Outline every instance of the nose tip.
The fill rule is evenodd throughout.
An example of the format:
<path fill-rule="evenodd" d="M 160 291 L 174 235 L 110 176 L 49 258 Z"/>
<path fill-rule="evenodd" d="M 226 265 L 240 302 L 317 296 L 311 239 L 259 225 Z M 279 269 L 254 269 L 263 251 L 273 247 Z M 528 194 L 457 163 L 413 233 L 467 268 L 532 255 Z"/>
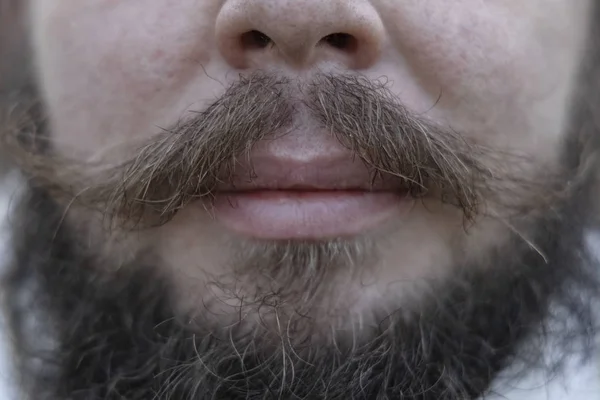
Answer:
<path fill-rule="evenodd" d="M 377 60 L 381 51 L 383 32 L 383 26 L 378 14 L 366 0 L 231 0 L 224 4 L 217 19 L 216 28 L 216 37 L 219 50 L 229 64 L 238 69 L 245 69 L 254 66 L 263 66 L 271 62 L 284 62 L 296 67 L 304 67 L 325 60 L 340 60 L 350 68 L 357 69 L 367 68 Z"/>

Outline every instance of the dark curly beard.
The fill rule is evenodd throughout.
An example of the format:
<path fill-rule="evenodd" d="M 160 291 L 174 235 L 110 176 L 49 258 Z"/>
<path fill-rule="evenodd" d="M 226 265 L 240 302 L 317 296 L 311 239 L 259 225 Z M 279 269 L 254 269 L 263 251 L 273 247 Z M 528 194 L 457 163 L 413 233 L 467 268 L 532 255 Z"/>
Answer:
<path fill-rule="evenodd" d="M 159 272 L 159 266 L 135 262 L 116 270 L 95 257 L 61 220 L 63 212 L 43 190 L 32 189 L 13 219 L 15 259 L 14 267 L 6 285 L 11 322 L 27 398 L 39 400 L 94 399 L 396 399 L 472 399 L 487 395 L 493 380 L 509 366 L 559 368 L 562 356 L 540 365 L 543 346 L 551 337 L 563 351 L 563 355 L 588 354 L 596 332 L 591 305 L 598 299 L 598 284 L 584 244 L 583 210 L 590 209 L 577 200 L 588 196 L 577 196 L 548 215 L 531 223 L 535 251 L 517 236 L 485 258 L 487 265 L 463 266 L 461 276 L 439 283 L 418 309 L 379 316 L 380 323 L 359 340 L 349 341 L 341 337 L 334 344 L 308 339 L 303 343 L 286 343 L 266 332 L 258 334 L 233 327 L 219 329 L 176 315 L 171 298 L 173 292 Z M 573 315 L 574 323 L 563 322 L 564 315 Z M 34 326 L 30 321 L 32 314 L 38 319 Z"/>

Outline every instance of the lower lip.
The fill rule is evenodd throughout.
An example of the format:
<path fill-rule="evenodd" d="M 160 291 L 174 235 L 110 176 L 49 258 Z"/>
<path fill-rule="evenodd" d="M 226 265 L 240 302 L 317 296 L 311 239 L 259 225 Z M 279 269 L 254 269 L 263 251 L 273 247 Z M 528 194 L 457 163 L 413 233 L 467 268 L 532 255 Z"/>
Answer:
<path fill-rule="evenodd" d="M 340 191 L 257 191 L 253 192 L 223 193 L 215 196 L 215 217 L 227 228 L 242 235 L 262 239 L 313 239 L 354 236 L 374 228 L 383 223 L 401 209 L 406 208 L 407 200 L 406 195 L 389 192 Z"/>

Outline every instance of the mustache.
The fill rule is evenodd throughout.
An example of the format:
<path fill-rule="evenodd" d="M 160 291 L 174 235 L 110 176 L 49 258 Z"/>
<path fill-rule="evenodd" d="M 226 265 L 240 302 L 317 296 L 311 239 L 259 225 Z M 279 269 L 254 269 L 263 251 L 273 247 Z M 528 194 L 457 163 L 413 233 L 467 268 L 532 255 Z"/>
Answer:
<path fill-rule="evenodd" d="M 30 124 L 13 129 L 19 139 L 11 141 L 11 153 L 31 180 L 70 202 L 90 207 L 100 207 L 104 216 L 124 222 L 163 224 L 192 201 L 212 199 L 218 186 L 233 179 L 235 164 L 242 159 L 249 159 L 253 147 L 258 143 L 292 127 L 295 118 L 301 110 L 333 136 L 368 167 L 373 177 L 392 176 L 402 182 L 403 189 L 414 198 L 433 196 L 460 209 L 467 220 L 474 218 L 492 194 L 503 192 L 502 198 L 509 199 L 513 189 L 536 194 L 536 207 L 549 198 L 540 192 L 541 183 L 523 180 L 500 165 L 523 163 L 522 157 L 495 151 L 469 141 L 459 133 L 440 126 L 410 111 L 383 83 L 355 75 L 317 75 L 310 82 L 295 85 L 293 80 L 263 73 L 256 73 L 239 79 L 218 99 L 204 110 L 192 112 L 192 116 L 159 133 L 135 149 L 133 155 L 116 164 L 84 163 L 59 156 L 50 147 L 49 138 L 39 134 Z"/>

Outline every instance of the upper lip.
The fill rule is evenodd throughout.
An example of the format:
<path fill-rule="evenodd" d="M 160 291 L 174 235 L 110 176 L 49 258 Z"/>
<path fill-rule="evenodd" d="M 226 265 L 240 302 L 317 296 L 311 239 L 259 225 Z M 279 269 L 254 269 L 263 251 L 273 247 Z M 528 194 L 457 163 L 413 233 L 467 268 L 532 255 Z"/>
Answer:
<path fill-rule="evenodd" d="M 222 192 L 268 190 L 292 190 L 315 191 L 351 190 L 374 191 L 385 191 L 396 190 L 402 187 L 402 181 L 398 178 L 388 175 L 377 174 L 359 159 L 351 156 L 320 156 L 309 159 L 300 160 L 287 157 L 280 157 L 273 155 L 261 155 L 257 157 L 252 157 L 247 161 L 238 161 L 231 177 L 220 184 L 218 190 Z"/>

